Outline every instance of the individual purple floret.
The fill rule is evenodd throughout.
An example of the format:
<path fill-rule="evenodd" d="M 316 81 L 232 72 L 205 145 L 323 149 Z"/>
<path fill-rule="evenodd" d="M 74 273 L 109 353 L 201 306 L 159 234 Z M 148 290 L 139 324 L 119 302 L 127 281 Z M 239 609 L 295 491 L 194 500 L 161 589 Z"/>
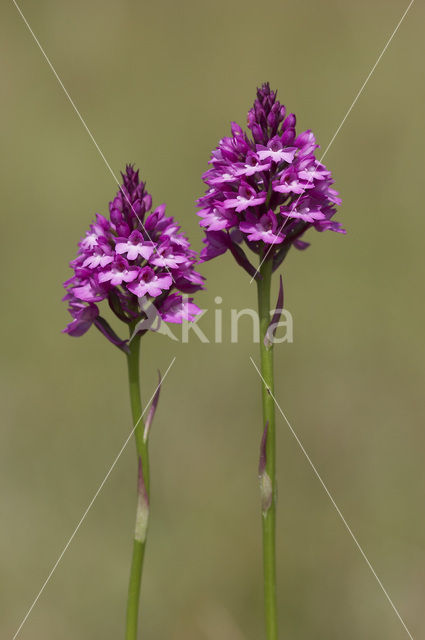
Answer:
<path fill-rule="evenodd" d="M 203 288 L 203 277 L 195 271 L 196 254 L 190 247 L 189 242 L 172 217 L 166 217 L 164 203 L 152 211 L 152 199 L 145 189 L 145 185 L 139 178 L 139 173 L 131 165 L 127 165 L 122 184 L 115 198 L 109 205 L 109 219 L 99 214 L 79 244 L 78 256 L 69 264 L 74 271 L 73 276 L 64 283 L 67 293 L 64 298 L 68 303 L 72 321 L 63 331 L 74 337 L 82 336 L 93 324 L 116 345 L 126 350 L 127 343 L 119 338 L 106 321 L 99 314 L 98 303 L 106 299 L 110 307 L 119 319 L 132 326 L 147 317 L 141 309 L 146 308 L 146 302 L 153 304 L 163 321 L 179 323 L 184 319 L 192 320 L 200 311 L 191 298 L 185 295 Z M 144 298 L 144 306 L 140 304 L 139 298 Z"/>
<path fill-rule="evenodd" d="M 201 261 L 206 261 L 230 250 L 236 259 L 251 275 L 256 272 L 240 245 L 243 241 L 255 253 L 273 260 L 273 269 L 278 267 L 292 245 L 299 249 L 305 249 L 309 244 L 300 239 L 311 226 L 320 231 L 329 230 L 345 233 L 340 224 L 332 220 L 340 201 L 336 191 L 331 188 L 333 181 L 330 173 L 323 164 L 316 159 L 315 151 L 318 147 L 312 132 L 308 130 L 297 136 L 295 130 L 296 119 L 294 114 L 286 114 L 286 108 L 281 105 L 267 83 L 257 90 L 257 98 L 248 114 L 248 125 L 252 136 L 247 135 L 238 124 L 232 122 L 231 137 L 224 137 L 212 154 L 210 162 L 211 167 L 202 177 L 208 188 L 206 194 L 198 200 L 198 205 L 203 208 L 197 213 L 202 219 L 200 224 L 205 230 L 204 248 L 201 253 Z"/>

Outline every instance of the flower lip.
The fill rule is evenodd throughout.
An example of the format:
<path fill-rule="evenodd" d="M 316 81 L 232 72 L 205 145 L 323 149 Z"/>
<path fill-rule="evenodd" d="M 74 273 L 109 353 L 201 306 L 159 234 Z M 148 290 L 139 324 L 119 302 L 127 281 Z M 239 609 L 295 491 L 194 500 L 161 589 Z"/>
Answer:
<path fill-rule="evenodd" d="M 99 282 L 101 283 L 110 282 L 111 285 L 118 286 L 122 284 L 131 282 L 137 278 L 138 274 L 138 268 L 134 266 L 130 266 L 126 260 L 120 256 L 119 256 L 105 269 L 99 273 Z"/>
<path fill-rule="evenodd" d="M 274 180 L 272 184 L 273 191 L 280 193 L 287 194 L 293 193 L 296 194 L 303 194 L 305 190 L 314 188 L 314 183 L 301 179 L 293 167 L 290 167 L 281 174 L 279 180 Z"/>
<path fill-rule="evenodd" d="M 293 161 L 297 148 L 293 147 L 284 146 L 281 140 L 277 135 L 268 142 L 266 147 L 257 144 L 257 154 L 261 161 L 262 160 L 269 159 L 278 164 L 281 162 L 291 163 Z"/>
<path fill-rule="evenodd" d="M 172 284 L 172 279 L 170 275 L 164 274 L 157 275 L 151 267 L 147 266 L 139 271 L 137 282 L 133 282 L 129 284 L 128 288 L 132 293 L 138 297 L 142 297 L 147 294 L 153 297 L 159 296 L 164 290 L 168 290 Z"/>
<path fill-rule="evenodd" d="M 113 262 L 114 258 L 111 251 L 106 247 L 96 246 L 92 254 L 87 257 L 82 263 L 83 268 L 95 269 L 99 267 L 104 267 Z"/>
<path fill-rule="evenodd" d="M 80 243 L 81 248 L 91 250 L 95 248 L 98 244 L 98 236 L 96 233 L 92 232 L 87 232 L 86 236 L 85 236 Z"/>
<path fill-rule="evenodd" d="M 239 213 L 251 207 L 264 203 L 268 194 L 264 191 L 257 193 L 255 189 L 245 182 L 241 182 L 238 193 L 235 197 L 228 197 L 225 201 L 223 205 L 225 209 L 234 209 Z M 228 196 L 235 196 L 234 192 L 226 194 Z"/>
<path fill-rule="evenodd" d="M 62 331 L 74 337 L 79 337 L 85 334 L 99 315 L 98 307 L 95 304 L 91 303 L 87 306 L 75 300 L 71 300 L 69 307 L 69 310 L 73 318 L 69 325 Z"/>
<path fill-rule="evenodd" d="M 147 260 L 151 257 L 155 250 L 156 244 L 150 240 L 145 240 L 143 235 L 137 230 L 132 231 L 128 238 L 122 237 L 118 237 L 116 240 L 115 251 L 119 254 L 127 254 L 127 259 L 131 261 L 136 260 L 140 257 Z"/>
<path fill-rule="evenodd" d="M 292 206 L 282 206 L 280 209 L 280 213 L 290 218 L 295 218 L 312 223 L 319 220 L 324 220 L 326 217 L 318 205 L 315 206 L 308 197 L 299 199 L 299 202 Z"/>
<path fill-rule="evenodd" d="M 277 228 L 277 221 L 274 212 L 270 210 L 258 219 L 253 213 L 248 212 L 245 221 L 240 223 L 239 229 L 248 235 L 248 240 L 253 241 L 262 241 L 268 244 L 280 244 L 285 239 L 285 234 L 281 233 L 275 233 Z"/>
<path fill-rule="evenodd" d="M 237 173 L 228 171 L 222 171 L 218 170 L 211 170 L 208 180 L 209 184 L 214 185 L 220 185 L 228 183 L 237 182 Z"/>
<path fill-rule="evenodd" d="M 322 181 L 330 177 L 330 173 L 323 164 L 322 164 L 313 157 L 308 156 L 308 157 L 301 161 L 298 170 L 298 174 L 300 178 L 311 182 L 314 180 Z"/>
<path fill-rule="evenodd" d="M 165 242 L 153 256 L 150 262 L 156 266 L 168 268 L 172 268 L 176 269 L 187 261 L 187 256 L 186 256 L 179 252 L 179 248 L 173 248 L 171 243 L 168 239 L 168 242 Z"/>
<path fill-rule="evenodd" d="M 95 275 L 90 278 L 77 278 L 72 290 L 73 297 L 81 301 L 88 302 L 101 302 L 106 296 L 104 289 L 99 284 Z"/>
<path fill-rule="evenodd" d="M 237 218 L 231 210 L 227 210 L 220 206 L 212 206 L 199 211 L 197 215 L 203 219 L 199 224 L 211 231 L 216 231 L 232 227 L 237 222 Z"/>
<path fill-rule="evenodd" d="M 239 165 L 241 166 L 237 166 L 235 171 L 235 175 L 239 177 L 241 176 L 245 176 L 249 177 L 261 172 L 270 170 L 271 164 L 271 159 L 267 158 L 262 161 L 257 153 L 249 152 L 246 158 L 246 162 Z"/>
<path fill-rule="evenodd" d="M 193 303 L 193 298 L 184 299 L 179 295 L 173 292 L 161 305 L 160 310 L 163 320 L 167 322 L 178 323 L 182 322 L 182 320 L 191 321 L 195 320 L 196 317 L 201 311 L 198 306 Z"/>

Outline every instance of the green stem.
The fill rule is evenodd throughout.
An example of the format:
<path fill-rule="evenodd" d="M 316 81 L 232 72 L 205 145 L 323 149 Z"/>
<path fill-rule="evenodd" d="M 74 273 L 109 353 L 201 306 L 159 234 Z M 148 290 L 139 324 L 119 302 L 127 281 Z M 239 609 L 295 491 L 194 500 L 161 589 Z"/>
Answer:
<path fill-rule="evenodd" d="M 260 324 L 260 339 L 261 371 L 263 379 L 262 388 L 263 430 L 268 423 L 266 454 L 266 462 L 265 471 L 270 480 L 271 488 L 271 498 L 270 503 L 264 511 L 262 520 L 263 530 L 264 596 L 267 640 L 278 640 L 277 621 L 275 540 L 276 514 L 276 466 L 275 437 L 275 412 L 274 401 L 269 391 L 274 392 L 273 355 L 273 345 L 267 347 L 264 343 L 264 338 L 271 320 L 270 315 L 270 295 L 272 272 L 272 261 L 266 258 L 260 269 L 261 279 L 257 279 L 258 293 L 258 304 Z"/>
<path fill-rule="evenodd" d="M 140 336 L 135 336 L 130 343 L 130 350 L 127 357 L 131 408 L 133 421 L 133 425 L 137 425 L 135 429 L 135 436 L 139 467 L 138 496 L 131 568 L 128 595 L 125 640 L 136 640 L 138 627 L 140 593 L 142 573 L 146 539 L 146 533 L 149 509 L 149 467 L 148 444 L 144 440 L 144 424 L 141 418 L 142 408 L 140 389 L 139 359 L 140 353 Z M 134 327 L 130 327 L 131 336 Z"/>

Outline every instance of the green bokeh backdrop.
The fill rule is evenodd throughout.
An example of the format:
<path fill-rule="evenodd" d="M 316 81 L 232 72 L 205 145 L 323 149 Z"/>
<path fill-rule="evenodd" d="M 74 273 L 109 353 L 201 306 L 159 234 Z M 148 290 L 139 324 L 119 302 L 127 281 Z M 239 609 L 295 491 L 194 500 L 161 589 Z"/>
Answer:
<path fill-rule="evenodd" d="M 291 252 L 283 269 L 286 303 L 294 318 L 294 343 L 276 349 L 277 397 L 415 638 L 425 636 L 423 605 L 425 563 L 423 387 L 424 383 L 423 296 L 425 222 L 423 217 L 424 7 L 416 2 L 326 156 L 344 201 L 339 215 L 349 235 L 311 233 L 312 246 L 306 253 Z M 2 327 L 0 465 L 0 636 L 11 638 L 131 429 L 124 357 L 93 330 L 79 341 L 60 334 L 67 318 L 61 287 L 79 239 L 96 211 L 104 212 L 116 189 L 112 178 L 11 1 L 4 0 L 0 17 L 2 233 Z M 258 84 L 268 79 L 288 108 L 296 112 L 300 129 L 313 128 L 324 150 L 406 7 L 407 1 L 350 2 L 343 0 L 255 3 L 248 0 L 172 2 L 21 0 L 22 9 L 115 172 L 132 160 L 140 167 L 157 204 L 165 200 L 198 249 L 202 239 L 195 214 L 195 199 L 202 191 L 201 177 L 212 149 L 234 119 L 243 123 Z M 211 311 L 216 296 L 223 297 L 224 344 L 201 344 L 195 337 L 185 346 L 155 335 L 143 339 L 143 392 L 146 399 L 155 387 L 157 367 L 165 370 L 173 356 L 177 358 L 164 386 L 152 436 L 152 518 L 143 585 L 143 639 L 148 640 L 259 640 L 263 637 L 259 501 L 256 472 L 260 431 L 259 384 L 248 356 L 258 357 L 247 319 L 238 344 L 229 344 L 230 309 L 255 305 L 255 289 L 228 256 L 201 267 L 209 286 L 197 301 Z M 278 433 L 279 490 L 278 561 L 281 638 L 344 640 L 379 638 L 403 640 L 406 634 L 282 418 Z M 19 636 L 23 639 L 122 638 L 135 500 L 135 454 L 132 442 L 118 463 Z M 199 323 L 211 338 L 213 313 Z"/>

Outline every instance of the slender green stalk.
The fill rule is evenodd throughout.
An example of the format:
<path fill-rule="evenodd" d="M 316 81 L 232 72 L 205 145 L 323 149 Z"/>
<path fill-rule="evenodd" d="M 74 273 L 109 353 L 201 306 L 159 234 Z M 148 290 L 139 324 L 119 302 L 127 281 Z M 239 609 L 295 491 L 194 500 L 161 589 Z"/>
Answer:
<path fill-rule="evenodd" d="M 261 279 L 257 279 L 258 295 L 258 304 L 260 324 L 260 339 L 261 371 L 263 379 L 262 388 L 263 429 L 267 428 L 265 476 L 262 480 L 262 488 L 269 492 L 269 496 L 263 496 L 263 515 L 262 519 L 263 533 L 264 594 L 267 640 L 277 640 L 278 636 L 277 623 L 276 584 L 275 539 L 276 515 L 276 464 L 275 441 L 275 412 L 274 401 L 268 390 L 274 393 L 273 354 L 273 344 L 267 347 L 263 341 L 270 323 L 270 295 L 272 272 L 272 261 L 266 259 L 260 269 Z"/>
<path fill-rule="evenodd" d="M 130 351 L 127 357 L 131 407 L 133 422 L 133 426 L 137 424 L 135 434 L 139 468 L 138 489 L 138 495 L 135 532 L 134 531 L 133 550 L 128 595 L 125 640 L 136 640 L 138 627 L 140 593 L 149 509 L 149 467 L 148 444 L 144 439 L 144 424 L 141 418 L 142 408 L 140 389 L 139 359 L 140 351 L 140 336 L 135 336 L 130 343 Z M 131 336 L 133 327 L 129 327 Z"/>

